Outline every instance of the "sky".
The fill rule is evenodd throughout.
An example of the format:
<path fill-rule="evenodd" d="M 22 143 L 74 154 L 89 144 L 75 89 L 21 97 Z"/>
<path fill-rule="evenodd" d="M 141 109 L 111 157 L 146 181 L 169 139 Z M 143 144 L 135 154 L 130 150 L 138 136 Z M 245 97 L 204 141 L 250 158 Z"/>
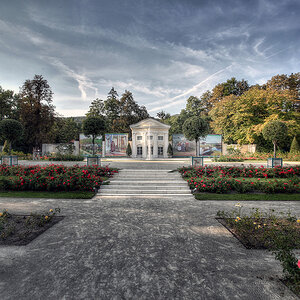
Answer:
<path fill-rule="evenodd" d="M 0 87 L 18 92 L 26 79 L 33 79 L 35 74 L 42 74 L 50 85 L 54 94 L 53 101 L 57 112 L 64 116 L 83 116 L 88 111 L 91 101 L 97 98 L 106 99 L 109 91 L 113 86 L 120 96 L 127 90 L 131 91 L 139 105 L 145 105 L 151 116 L 162 110 L 174 114 L 183 109 L 189 96 L 197 96 L 232 77 L 248 80 L 250 84 L 262 84 L 276 74 L 290 74 L 300 71 L 300 0 L 212 0 L 208 1 L 200 0 L 54 0 L 0 0 Z"/>

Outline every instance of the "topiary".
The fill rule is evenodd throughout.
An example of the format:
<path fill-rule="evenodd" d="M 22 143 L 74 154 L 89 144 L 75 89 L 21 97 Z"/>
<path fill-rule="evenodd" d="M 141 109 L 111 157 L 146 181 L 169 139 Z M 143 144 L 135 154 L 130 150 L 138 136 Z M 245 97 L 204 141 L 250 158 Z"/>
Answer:
<path fill-rule="evenodd" d="M 290 153 L 293 153 L 300 152 L 300 146 L 297 140 L 296 136 L 294 136 L 294 137 L 291 144 L 290 149 Z"/>
<path fill-rule="evenodd" d="M 171 144 L 169 143 L 168 147 L 167 152 L 169 156 L 173 156 L 173 149 Z"/>
<path fill-rule="evenodd" d="M 132 151 L 130 143 L 129 142 L 126 150 L 126 153 L 129 158 L 132 154 Z"/>

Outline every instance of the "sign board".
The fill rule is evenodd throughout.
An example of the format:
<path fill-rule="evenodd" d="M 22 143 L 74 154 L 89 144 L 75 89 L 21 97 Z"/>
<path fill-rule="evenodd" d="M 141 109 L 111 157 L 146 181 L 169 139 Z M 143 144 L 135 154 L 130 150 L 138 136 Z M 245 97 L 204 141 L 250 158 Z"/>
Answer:
<path fill-rule="evenodd" d="M 83 155 L 91 155 L 93 154 L 93 150 L 92 137 L 88 137 L 83 134 L 80 134 L 79 139 L 80 137 L 80 154 Z M 94 148 L 95 151 L 94 152 L 95 155 L 101 155 L 102 153 L 102 136 L 98 136 L 97 138 L 96 136 L 94 143 L 95 143 Z"/>
<path fill-rule="evenodd" d="M 200 138 L 199 147 L 200 145 L 200 150 L 199 152 L 201 156 L 214 156 L 221 155 L 222 153 L 222 135 L 214 134 L 209 134 L 204 138 Z"/>
<path fill-rule="evenodd" d="M 120 134 L 105 134 L 105 156 L 126 156 L 126 150 L 128 143 L 128 134 L 122 133 L 118 133 Z"/>
<path fill-rule="evenodd" d="M 195 141 L 189 141 L 188 138 L 187 140 L 183 134 L 173 134 L 173 157 L 184 157 L 195 156 L 196 154 L 196 145 Z"/>

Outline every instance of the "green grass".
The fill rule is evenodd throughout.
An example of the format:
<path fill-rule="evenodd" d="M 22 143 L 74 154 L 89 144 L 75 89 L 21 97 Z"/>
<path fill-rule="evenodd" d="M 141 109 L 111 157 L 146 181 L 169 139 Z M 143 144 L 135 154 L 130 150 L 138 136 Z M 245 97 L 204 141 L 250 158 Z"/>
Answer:
<path fill-rule="evenodd" d="M 34 191 L 0 191 L 0 197 L 4 197 L 23 198 L 38 198 L 59 199 L 90 199 L 96 194 L 93 192 L 78 191 L 66 192 L 54 192 Z"/>
<path fill-rule="evenodd" d="M 300 201 L 300 194 L 227 194 L 205 193 L 195 193 L 197 194 L 194 194 L 196 200 L 223 200 L 242 201 Z"/>

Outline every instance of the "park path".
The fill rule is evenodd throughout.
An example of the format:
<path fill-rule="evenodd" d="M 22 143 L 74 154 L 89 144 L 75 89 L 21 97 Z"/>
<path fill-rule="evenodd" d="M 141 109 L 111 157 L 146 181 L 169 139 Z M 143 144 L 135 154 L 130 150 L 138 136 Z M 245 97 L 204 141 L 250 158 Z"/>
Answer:
<path fill-rule="evenodd" d="M 166 299 L 273 299 L 297 299 L 280 281 L 281 267 L 270 252 L 259 250 L 246 250 L 215 218 L 217 210 L 226 210 L 234 208 L 235 201 L 197 201 L 190 195 L 179 196 L 151 194 L 109 196 L 100 194 L 89 200 L 51 199 L 22 199 L 0 198 L 0 207 L 16 213 L 40 212 L 51 208 L 60 207 L 65 218 L 29 244 L 21 247 L 0 246 L 0 299 Z M 297 202 L 242 202 L 243 210 L 259 207 L 266 211 L 271 208 L 281 211 L 290 210 L 299 215 L 300 207 Z"/>

